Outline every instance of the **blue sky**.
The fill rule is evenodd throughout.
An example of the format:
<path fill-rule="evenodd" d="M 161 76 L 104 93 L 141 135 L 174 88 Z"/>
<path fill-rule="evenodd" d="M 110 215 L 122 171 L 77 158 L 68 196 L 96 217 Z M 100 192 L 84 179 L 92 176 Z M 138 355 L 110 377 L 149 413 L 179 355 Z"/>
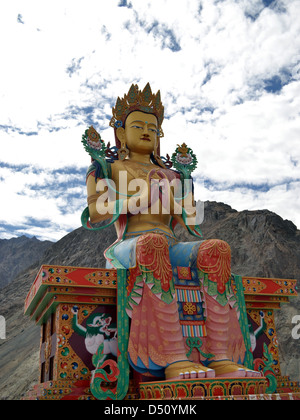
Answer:
<path fill-rule="evenodd" d="M 164 136 L 161 154 L 172 153 L 178 143 L 186 142 L 198 156 L 199 165 L 195 173 L 197 199 L 221 201 L 238 210 L 268 209 L 300 225 L 300 0 L 91 0 L 81 1 L 51 0 L 15 0 L 0 3 L 0 27 L 1 41 L 0 94 L 0 191 L 1 197 L 0 220 L 0 239 L 23 235 L 56 241 L 80 225 L 80 215 L 86 204 L 85 173 L 90 161 L 81 144 L 81 135 L 92 123 L 105 141 L 113 143 L 113 133 L 108 124 L 115 99 L 127 92 L 132 82 L 142 87 L 149 81 L 154 91 L 160 90 L 165 107 Z"/>

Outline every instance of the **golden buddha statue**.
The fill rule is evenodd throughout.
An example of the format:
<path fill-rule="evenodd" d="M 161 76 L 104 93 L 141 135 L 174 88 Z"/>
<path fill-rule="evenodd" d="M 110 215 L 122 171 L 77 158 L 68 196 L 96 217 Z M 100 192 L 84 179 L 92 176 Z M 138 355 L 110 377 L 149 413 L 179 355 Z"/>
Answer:
<path fill-rule="evenodd" d="M 161 103 L 160 92 L 153 94 L 148 83 L 142 92 L 137 85 L 132 85 L 128 93 L 122 99 L 118 98 L 110 124 L 114 128 L 117 153 L 110 153 L 113 159 L 103 159 L 102 164 L 94 160 L 87 175 L 88 213 L 92 224 L 111 219 L 117 230 L 117 241 L 105 253 L 108 268 L 125 268 L 129 270 L 127 307 L 126 311 L 131 319 L 128 349 L 129 362 L 134 369 L 143 374 L 164 377 L 169 380 L 220 376 L 231 377 L 260 376 L 261 374 L 244 367 L 245 346 L 238 319 L 239 311 L 236 298 L 231 287 L 231 252 L 228 244 L 220 240 L 203 240 L 199 228 L 195 223 L 196 210 L 193 199 L 193 187 L 183 192 L 182 181 L 190 176 L 172 169 L 160 156 L 160 140 L 163 136 L 162 127 L 164 108 Z M 174 233 L 174 227 L 179 222 L 192 234 L 199 237 L 199 242 L 180 243 Z M 182 161 L 186 162 L 190 155 L 188 146 L 184 143 L 177 149 Z M 98 134 L 91 128 L 87 136 L 90 143 L 102 147 Z"/>

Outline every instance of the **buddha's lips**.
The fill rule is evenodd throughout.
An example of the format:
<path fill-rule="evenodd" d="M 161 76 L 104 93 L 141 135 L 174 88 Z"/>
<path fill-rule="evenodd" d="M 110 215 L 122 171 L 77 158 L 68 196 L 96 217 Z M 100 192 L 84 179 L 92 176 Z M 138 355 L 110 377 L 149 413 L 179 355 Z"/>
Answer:
<path fill-rule="evenodd" d="M 147 137 L 141 137 L 141 140 L 151 141 L 151 139 Z"/>

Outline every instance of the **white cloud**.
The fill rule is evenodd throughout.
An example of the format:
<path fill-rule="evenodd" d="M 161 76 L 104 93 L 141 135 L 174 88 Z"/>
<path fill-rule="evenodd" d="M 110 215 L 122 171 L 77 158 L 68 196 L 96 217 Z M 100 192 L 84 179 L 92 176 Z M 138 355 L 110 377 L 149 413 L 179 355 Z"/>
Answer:
<path fill-rule="evenodd" d="M 162 142 L 162 152 L 171 154 L 177 143 L 186 141 L 197 153 L 199 164 L 196 175 L 224 188 L 220 191 L 202 191 L 206 197 L 226 202 L 240 209 L 254 205 L 258 208 L 269 208 L 298 224 L 299 203 L 295 197 L 299 197 L 300 161 L 299 137 L 300 133 L 299 99 L 300 95 L 300 0 L 283 0 L 274 2 L 266 8 L 261 0 L 226 0 L 222 1 L 200 0 L 130 0 L 131 7 L 117 7 L 117 0 L 57 1 L 19 0 L 0 4 L 0 36 L 7 41 L 0 44 L 0 55 L 4 64 L 0 68 L 0 160 L 11 165 L 23 165 L 34 168 L 27 173 L 12 174 L 7 168 L 1 168 L 0 192 L 6 203 L 1 209 L 1 220 L 22 224 L 33 211 L 34 219 L 45 213 L 46 220 L 52 219 L 58 235 L 77 226 L 79 204 L 74 202 L 77 210 L 66 215 L 62 212 L 60 198 L 38 195 L 33 185 L 47 185 L 55 170 L 67 167 L 79 169 L 89 166 L 89 158 L 83 150 L 80 139 L 87 126 L 93 123 L 105 140 L 113 143 L 113 134 L 108 125 L 111 108 L 117 97 L 127 92 L 131 83 L 138 83 L 142 87 L 148 80 L 154 90 L 161 90 L 166 116 L 164 127 L 165 137 Z M 280 84 L 274 92 L 265 88 L 276 80 Z M 58 187 L 67 175 L 55 172 Z M 20 198 L 16 184 L 24 188 L 25 194 Z M 258 188 L 262 185 L 268 185 L 267 193 Z M 16 209 L 15 200 L 21 205 L 22 211 Z M 248 188 L 249 184 L 256 186 L 256 190 Z M 55 235 L 48 227 L 49 236 Z M 77 180 L 79 189 L 83 183 Z"/>
<path fill-rule="evenodd" d="M 258 100 L 248 101 L 241 104 L 228 107 L 227 112 L 204 124 L 199 124 L 200 128 L 199 140 L 193 140 L 193 148 L 198 151 L 200 158 L 199 173 L 203 176 L 208 176 L 218 182 L 225 180 L 230 182 L 267 183 L 278 183 L 283 180 L 300 178 L 299 166 L 294 166 L 291 160 L 300 161 L 299 137 L 300 131 L 299 104 L 300 82 L 295 82 L 283 88 L 282 94 L 278 96 L 266 93 L 261 96 Z"/>
<path fill-rule="evenodd" d="M 233 208 L 239 211 L 248 210 L 261 210 L 266 209 L 274 212 L 278 214 L 284 219 L 291 220 L 298 228 L 300 225 L 300 197 L 299 193 L 300 189 L 300 181 L 287 184 L 278 185 L 271 188 L 267 191 L 243 187 L 227 188 L 221 185 L 216 188 L 215 186 L 207 187 L 201 182 L 196 182 L 196 199 L 223 202 L 230 205 Z"/>
<path fill-rule="evenodd" d="M 64 173 L 54 172 L 50 169 L 38 169 L 28 166 L 18 168 L 4 167 L 0 168 L 0 195 L 1 199 L 0 218 L 0 225 L 6 225 L 10 227 L 10 231 L 14 227 L 9 236 L 13 236 L 17 233 L 21 235 L 24 234 L 34 235 L 41 239 L 57 240 L 73 229 L 80 226 L 80 219 L 81 213 L 86 205 L 84 179 L 84 177 L 79 178 L 80 175 L 75 172 L 73 167 L 73 173 L 68 173 L 68 167 Z M 7 237 L 7 232 L 5 236 L 0 230 L 1 237 Z"/>

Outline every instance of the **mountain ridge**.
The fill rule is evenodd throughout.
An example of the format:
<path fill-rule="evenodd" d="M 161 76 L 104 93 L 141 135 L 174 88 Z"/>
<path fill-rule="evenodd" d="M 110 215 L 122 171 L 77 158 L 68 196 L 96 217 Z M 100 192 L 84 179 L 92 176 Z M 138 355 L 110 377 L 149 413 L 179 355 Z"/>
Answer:
<path fill-rule="evenodd" d="M 40 260 L 45 252 L 53 243 L 49 241 L 39 241 L 35 236 L 31 238 L 24 235 L 20 236 L 20 237 L 8 239 L 0 239 L 0 289 L 6 286 L 15 276 L 35 262 Z"/>

